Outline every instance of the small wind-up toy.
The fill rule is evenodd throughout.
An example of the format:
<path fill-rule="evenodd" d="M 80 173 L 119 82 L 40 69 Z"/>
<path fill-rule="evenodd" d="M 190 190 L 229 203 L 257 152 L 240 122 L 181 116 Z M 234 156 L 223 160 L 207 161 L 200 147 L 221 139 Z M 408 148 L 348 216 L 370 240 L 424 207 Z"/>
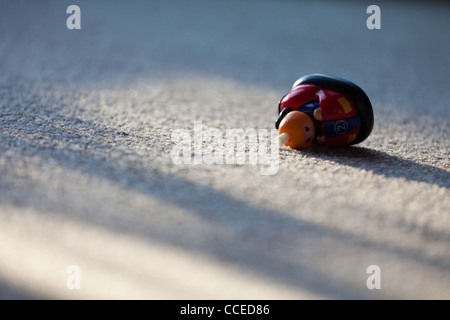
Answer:
<path fill-rule="evenodd" d="M 355 84 L 347 80 L 337 77 L 319 74 L 312 74 L 303 77 L 296 81 L 291 89 L 281 100 L 278 107 L 279 114 L 275 125 L 279 132 L 280 145 L 286 145 L 296 149 L 306 148 L 314 144 L 321 144 L 329 146 L 342 146 L 356 144 L 365 140 L 371 133 L 374 122 L 373 110 L 369 99 L 363 90 Z"/>

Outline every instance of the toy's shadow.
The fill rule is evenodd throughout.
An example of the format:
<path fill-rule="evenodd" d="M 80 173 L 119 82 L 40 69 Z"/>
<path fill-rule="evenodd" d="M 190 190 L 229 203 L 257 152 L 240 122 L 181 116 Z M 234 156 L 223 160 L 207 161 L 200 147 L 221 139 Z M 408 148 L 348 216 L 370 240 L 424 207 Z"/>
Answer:
<path fill-rule="evenodd" d="M 372 171 L 376 174 L 391 177 L 400 178 L 404 178 L 412 181 L 425 182 L 447 188 L 450 188 L 450 172 L 440 168 L 418 163 L 395 156 L 379 151 L 362 147 L 353 146 L 341 148 L 336 148 L 321 146 L 316 146 L 303 151 L 302 153 L 315 158 L 332 161 L 341 164 Z"/>

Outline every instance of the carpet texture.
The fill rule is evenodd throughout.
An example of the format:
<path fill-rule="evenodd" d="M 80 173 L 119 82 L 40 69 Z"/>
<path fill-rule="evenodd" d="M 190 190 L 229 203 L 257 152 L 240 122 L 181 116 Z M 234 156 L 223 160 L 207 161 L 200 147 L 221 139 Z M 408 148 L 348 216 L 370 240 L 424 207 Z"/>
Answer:
<path fill-rule="evenodd" d="M 450 203 L 449 112 L 450 7 L 440 3 L 381 2 L 381 30 L 367 30 L 367 4 L 355 2 L 235 1 L 218 2 L 204 1 L 81 1 L 81 30 L 66 29 L 66 8 L 73 3 L 65 1 L 0 1 L 0 247 L 0 299 L 450 299 Z M 203 129 L 214 128 L 223 134 L 228 129 L 274 129 L 278 102 L 298 77 L 312 73 L 325 73 L 349 79 L 365 90 L 374 107 L 375 127 L 368 139 L 357 146 L 346 148 L 317 147 L 301 151 L 280 147 L 278 171 L 273 175 L 261 175 L 261 164 L 174 164 L 171 153 L 178 144 L 170 137 L 178 128 L 193 133 L 194 121 L 201 121 Z M 368 266 L 379 265 L 381 289 L 367 289 Z M 69 266 L 79 266 L 81 290 L 68 290 Z"/>

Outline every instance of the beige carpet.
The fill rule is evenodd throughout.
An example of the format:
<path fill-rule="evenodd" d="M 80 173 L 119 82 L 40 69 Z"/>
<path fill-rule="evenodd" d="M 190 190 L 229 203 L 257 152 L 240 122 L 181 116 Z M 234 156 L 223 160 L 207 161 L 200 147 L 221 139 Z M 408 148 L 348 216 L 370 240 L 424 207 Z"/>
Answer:
<path fill-rule="evenodd" d="M 205 1 L 144 1 L 140 2 L 76 1 L 81 8 L 82 30 L 66 29 L 66 3 L 58 1 L 0 1 L 0 254 L 0 298 L 7 299 L 333 299 L 450 299 L 450 227 L 449 88 L 450 45 L 447 40 L 450 27 L 450 9 L 442 4 L 381 3 L 382 30 L 366 29 L 366 7 L 355 0 L 338 5 L 331 2 L 259 1 Z M 319 147 L 300 152 L 280 147 L 278 172 L 274 175 L 261 175 L 261 164 L 173 164 L 171 152 L 176 145 L 171 136 L 175 129 L 193 130 L 194 121 L 202 121 L 203 129 L 273 129 L 278 101 L 297 78 L 309 73 L 324 73 L 344 77 L 360 85 L 372 100 L 376 124 L 370 138 L 356 147 L 336 149 Z M 369 290 L 366 285 L 369 265 L 380 266 L 381 289 Z M 68 290 L 68 266 L 79 266 L 81 289 Z"/>

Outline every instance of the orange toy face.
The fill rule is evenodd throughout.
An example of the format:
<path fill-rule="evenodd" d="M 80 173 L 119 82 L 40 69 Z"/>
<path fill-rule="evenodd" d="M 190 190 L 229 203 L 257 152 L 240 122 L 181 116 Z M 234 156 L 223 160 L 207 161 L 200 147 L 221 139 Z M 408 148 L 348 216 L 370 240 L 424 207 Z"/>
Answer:
<path fill-rule="evenodd" d="M 279 129 L 280 139 L 280 143 L 288 146 L 295 149 L 305 148 L 311 146 L 315 135 L 315 128 L 314 123 L 310 117 L 304 113 L 299 111 L 292 111 L 287 114 L 283 119 L 280 124 Z"/>

